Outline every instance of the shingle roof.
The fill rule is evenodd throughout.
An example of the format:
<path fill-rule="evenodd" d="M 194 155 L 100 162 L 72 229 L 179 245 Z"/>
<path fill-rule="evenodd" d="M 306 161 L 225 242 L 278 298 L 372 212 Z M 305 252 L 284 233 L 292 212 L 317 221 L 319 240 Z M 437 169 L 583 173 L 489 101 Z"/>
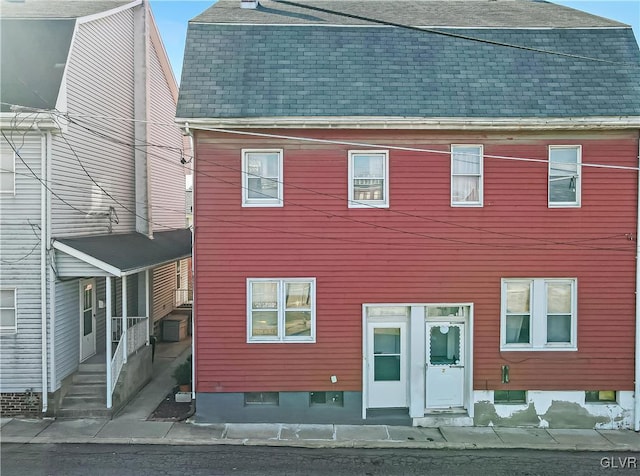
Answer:
<path fill-rule="evenodd" d="M 569 27 L 602 27 L 621 26 L 621 23 L 541 0 L 299 0 L 290 2 L 323 9 L 338 11 L 351 15 L 417 26 L 478 27 L 552 27 L 556 28 Z M 286 2 L 269 0 L 260 0 L 260 6 L 256 9 L 243 9 L 239 7 L 241 0 L 218 0 L 214 5 L 191 21 L 195 22 L 216 23 L 265 24 L 319 24 L 342 25 L 367 25 L 366 21 L 299 7 Z"/>
<path fill-rule="evenodd" d="M 401 28 L 378 26 L 288 26 L 192 23 L 188 30 L 177 115 L 181 118 L 335 117 L 353 116 L 406 117 L 544 117 L 640 116 L 640 53 L 630 28 L 526 28 L 438 29 L 444 32 L 504 43 L 564 53 L 569 57 L 491 44 Z"/>
<path fill-rule="evenodd" d="M 0 22 L 0 102 L 38 108 L 51 109 L 55 108 L 74 30 L 75 20 L 12 20 L 3 18 Z M 9 106 L 1 104 L 0 111 L 4 112 L 9 110 Z"/>
<path fill-rule="evenodd" d="M 34 0 L 14 1 L 0 0 L 0 16 L 3 18 L 63 18 L 68 19 L 92 15 L 110 10 L 130 3 L 134 0 L 122 1 L 124 0 Z"/>

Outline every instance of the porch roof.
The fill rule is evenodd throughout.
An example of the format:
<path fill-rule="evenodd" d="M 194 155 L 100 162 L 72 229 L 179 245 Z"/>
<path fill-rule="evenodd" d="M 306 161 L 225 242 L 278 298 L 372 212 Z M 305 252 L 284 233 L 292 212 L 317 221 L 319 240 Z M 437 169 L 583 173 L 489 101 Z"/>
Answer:
<path fill-rule="evenodd" d="M 192 253 L 192 241 L 190 228 L 169 231 L 155 232 L 152 239 L 140 233 L 116 234 L 89 236 L 77 238 L 66 238 L 56 239 L 53 244 L 54 248 L 68 255 L 114 276 L 119 277 L 130 275 L 174 261 L 190 257 Z"/>

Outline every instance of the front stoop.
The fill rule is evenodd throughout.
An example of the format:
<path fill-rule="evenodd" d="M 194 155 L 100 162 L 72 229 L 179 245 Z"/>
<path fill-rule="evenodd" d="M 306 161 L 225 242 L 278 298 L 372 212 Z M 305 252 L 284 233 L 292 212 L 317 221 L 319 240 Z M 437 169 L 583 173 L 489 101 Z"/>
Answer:
<path fill-rule="evenodd" d="M 88 363 L 84 363 L 79 365 L 78 371 L 74 374 L 71 387 L 63 399 L 56 416 L 60 418 L 111 418 L 113 413 L 111 409 L 106 409 L 106 364 Z"/>
<path fill-rule="evenodd" d="M 457 411 L 445 410 L 447 411 L 436 411 L 427 413 L 422 417 L 413 418 L 413 426 L 415 427 L 436 428 L 445 426 L 464 427 L 470 427 L 474 426 L 474 422 L 473 418 L 469 416 L 465 410 Z"/>

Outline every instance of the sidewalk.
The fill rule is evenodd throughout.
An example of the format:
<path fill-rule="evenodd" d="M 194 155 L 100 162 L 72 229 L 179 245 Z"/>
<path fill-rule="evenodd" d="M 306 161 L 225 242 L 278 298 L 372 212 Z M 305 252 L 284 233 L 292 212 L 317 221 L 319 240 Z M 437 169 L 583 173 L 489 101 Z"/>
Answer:
<path fill-rule="evenodd" d="M 5 443 L 92 443 L 182 445 L 249 445 L 338 448 L 412 448 L 435 449 L 517 449 L 603 451 L 640 451 L 640 434 L 627 430 L 574 430 L 527 428 L 469 427 L 418 428 L 380 425 L 251 424 L 199 424 L 184 422 L 146 421 L 148 417 L 173 386 L 172 370 L 192 352 L 185 342 L 158 346 L 154 363 L 154 378 L 123 411 L 112 420 L 102 419 L 65 420 L 4 418 L 0 419 L 0 442 Z"/>

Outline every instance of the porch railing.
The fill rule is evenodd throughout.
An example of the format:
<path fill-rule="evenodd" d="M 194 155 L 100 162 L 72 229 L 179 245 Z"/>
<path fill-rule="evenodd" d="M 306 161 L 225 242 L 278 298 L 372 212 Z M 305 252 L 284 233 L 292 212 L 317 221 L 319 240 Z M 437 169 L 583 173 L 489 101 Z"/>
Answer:
<path fill-rule="evenodd" d="M 185 304 L 189 304 L 193 302 L 193 289 L 176 289 L 175 292 L 174 307 L 179 307 Z"/>
<path fill-rule="evenodd" d="M 124 345 L 122 337 L 123 333 L 123 321 L 122 317 L 112 317 L 112 342 L 115 347 L 111 361 L 111 392 L 113 392 L 124 364 Z M 147 325 L 148 317 L 127 317 L 127 356 L 133 354 L 148 343 L 148 327 Z"/>

